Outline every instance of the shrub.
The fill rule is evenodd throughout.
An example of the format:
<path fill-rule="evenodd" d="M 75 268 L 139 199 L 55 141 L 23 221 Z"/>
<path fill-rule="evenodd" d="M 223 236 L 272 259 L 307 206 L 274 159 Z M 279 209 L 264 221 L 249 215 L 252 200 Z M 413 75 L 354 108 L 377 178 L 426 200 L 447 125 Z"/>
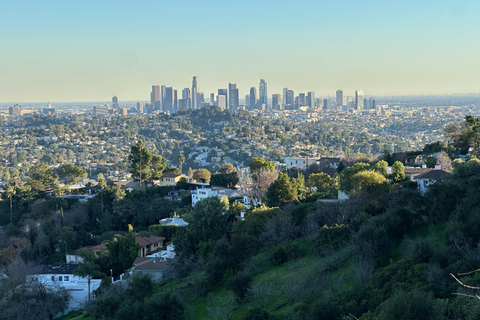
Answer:
<path fill-rule="evenodd" d="M 303 252 L 299 245 L 295 243 L 290 241 L 290 242 L 281 243 L 275 248 L 269 260 L 275 265 L 279 265 L 283 263 L 293 259 L 297 259 L 302 256 L 303 256 Z"/>
<path fill-rule="evenodd" d="M 250 282 L 251 284 L 251 275 L 246 272 L 241 272 L 230 278 L 227 284 L 227 289 L 231 291 L 234 298 L 238 303 L 241 303 L 245 298 L 251 287 Z"/>

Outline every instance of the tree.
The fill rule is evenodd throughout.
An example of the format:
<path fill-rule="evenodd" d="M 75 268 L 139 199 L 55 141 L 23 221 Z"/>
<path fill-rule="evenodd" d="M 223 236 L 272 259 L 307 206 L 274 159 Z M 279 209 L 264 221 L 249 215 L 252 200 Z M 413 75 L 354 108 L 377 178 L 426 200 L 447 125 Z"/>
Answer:
<path fill-rule="evenodd" d="M 377 172 L 385 176 L 386 177 L 388 173 L 387 172 L 388 162 L 384 160 L 380 160 L 374 165 L 373 169 Z"/>
<path fill-rule="evenodd" d="M 207 169 L 201 168 L 202 169 L 195 170 L 193 173 L 193 179 L 198 182 L 208 183 L 210 182 L 211 174 Z"/>
<path fill-rule="evenodd" d="M 163 171 L 163 174 L 170 173 L 177 174 L 181 174 L 181 170 L 179 168 L 167 166 Z"/>
<path fill-rule="evenodd" d="M 258 180 L 259 177 L 257 177 L 257 172 L 261 172 L 263 168 L 263 170 L 271 171 L 271 172 L 275 171 L 275 163 L 272 161 L 267 161 L 263 158 L 259 157 L 254 157 L 254 158 L 249 164 L 250 169 L 253 180 Z"/>
<path fill-rule="evenodd" d="M 80 262 L 78 266 L 74 271 L 74 275 L 84 278 L 87 278 L 88 286 L 88 299 L 90 303 L 90 293 L 91 279 L 94 278 L 99 278 L 105 276 L 105 274 L 99 271 L 100 267 L 94 263 L 90 261 L 85 261 L 87 262 Z"/>
<path fill-rule="evenodd" d="M 392 179 L 397 182 L 405 180 L 405 168 L 403 164 L 399 161 L 395 161 L 393 165 L 392 166 Z"/>
<path fill-rule="evenodd" d="M 130 163 L 130 172 L 135 181 L 140 181 L 140 186 L 142 185 L 142 181 L 147 180 L 151 177 L 150 167 L 152 159 L 152 155 L 148 151 L 146 147 L 144 146 L 143 141 L 140 140 L 137 144 L 131 147 L 131 152 L 128 159 Z"/>
<path fill-rule="evenodd" d="M 451 159 L 445 151 L 441 151 L 437 158 L 437 164 L 441 166 L 441 170 L 442 169 L 446 171 L 451 172 L 453 171 L 452 161 Z"/>
<path fill-rule="evenodd" d="M 351 180 L 352 188 L 353 191 L 360 191 L 363 189 L 383 184 L 387 181 L 385 177 L 379 173 L 374 171 L 361 171 L 352 176 Z"/>
<path fill-rule="evenodd" d="M 165 158 L 159 155 L 152 155 L 152 159 L 151 166 L 150 171 L 151 169 L 151 178 L 154 179 L 160 179 L 162 175 L 163 171 L 166 166 L 167 162 Z"/>
<path fill-rule="evenodd" d="M 437 162 L 437 161 L 433 156 L 429 156 L 425 158 L 425 160 L 427 168 L 434 168 Z"/>
<path fill-rule="evenodd" d="M 5 192 L 8 198 L 9 198 L 10 206 L 10 223 L 12 223 L 13 219 L 13 214 L 12 199 L 13 197 L 16 193 L 16 188 L 10 184 L 8 184 L 5 189 Z"/>
<path fill-rule="evenodd" d="M 86 179 L 88 176 L 87 172 L 83 169 L 77 166 L 70 164 L 64 164 L 60 166 L 60 167 L 57 171 L 58 175 L 60 179 L 64 179 L 66 180 L 68 184 L 74 183 L 81 179 Z"/>
<path fill-rule="evenodd" d="M 103 173 L 99 173 L 97 176 L 98 185 L 103 189 L 107 186 L 107 184 L 105 179 Z"/>
<path fill-rule="evenodd" d="M 58 176 L 44 163 L 36 163 L 28 172 L 30 178 L 27 183 L 30 187 L 36 191 L 43 191 L 56 188 L 58 185 Z"/>
<path fill-rule="evenodd" d="M 272 207 L 279 207 L 287 203 L 297 199 L 297 191 L 287 174 L 279 173 L 278 179 L 270 185 L 267 191 L 265 196 L 266 198 L 266 202 L 267 206 Z"/>
<path fill-rule="evenodd" d="M 180 165 L 180 174 L 182 171 L 182 166 L 185 161 L 185 156 L 182 154 L 181 154 L 177 157 L 177 161 Z"/>
<path fill-rule="evenodd" d="M 105 269 L 101 269 L 105 272 L 112 269 L 114 275 L 118 275 L 122 273 L 126 270 L 131 267 L 134 261 L 138 255 L 140 249 L 140 245 L 136 243 L 135 235 L 132 231 L 123 236 L 119 236 L 114 240 L 106 242 L 106 246 L 108 250 L 108 265 L 102 267 Z"/>
<path fill-rule="evenodd" d="M 329 183 L 331 178 L 327 173 L 311 173 L 308 179 L 308 184 L 310 188 L 316 187 L 318 191 L 323 192 L 327 191 L 329 187 Z"/>
<path fill-rule="evenodd" d="M 231 164 L 229 163 L 223 163 L 218 172 L 211 176 L 211 184 L 216 186 L 220 186 L 230 188 L 232 188 L 236 186 L 239 180 L 238 173 L 237 169 Z"/>
<path fill-rule="evenodd" d="M 370 165 L 366 163 L 359 162 L 350 167 L 348 167 L 342 170 L 339 175 L 339 179 L 340 189 L 346 192 L 350 192 L 354 189 L 354 185 L 352 183 L 352 177 L 356 174 L 362 171 L 365 171 L 370 169 Z"/>

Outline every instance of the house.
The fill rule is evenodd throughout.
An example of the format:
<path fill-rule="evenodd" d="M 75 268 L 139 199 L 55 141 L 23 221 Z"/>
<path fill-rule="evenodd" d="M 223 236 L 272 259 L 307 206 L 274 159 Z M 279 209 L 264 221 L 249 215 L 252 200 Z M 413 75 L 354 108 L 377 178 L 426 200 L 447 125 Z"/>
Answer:
<path fill-rule="evenodd" d="M 431 171 L 431 169 L 429 168 L 410 167 L 409 167 L 405 167 L 405 170 L 404 170 L 406 178 L 410 180 L 410 181 L 414 181 L 416 177 L 424 173 Z"/>
<path fill-rule="evenodd" d="M 151 236 L 153 237 L 136 237 L 136 243 L 140 245 L 140 249 L 138 255 L 140 257 L 144 257 L 155 252 L 160 250 L 164 245 L 165 237 Z M 74 264 L 85 261 L 79 254 L 78 250 L 74 250 L 66 254 L 66 260 L 67 264 Z M 107 246 L 103 243 L 98 245 L 94 246 L 87 247 L 94 255 L 98 257 L 99 255 L 107 253 Z M 115 241 L 115 238 L 119 235 L 115 235 L 113 241 Z"/>
<path fill-rule="evenodd" d="M 163 174 L 159 181 L 158 186 L 174 186 L 179 182 L 181 178 L 185 178 L 187 181 L 187 176 L 184 174 L 166 173 L 164 174 Z"/>
<path fill-rule="evenodd" d="M 414 178 L 417 181 L 419 189 L 422 195 L 427 191 L 429 186 L 433 184 L 437 181 L 442 179 L 452 174 L 451 173 L 439 168 L 441 167 L 440 166 L 436 166 L 436 168 L 424 173 L 419 175 Z"/>
<path fill-rule="evenodd" d="M 165 272 L 168 268 L 170 264 L 169 262 L 162 258 L 156 257 L 137 257 L 134 262 L 132 267 L 130 270 L 130 274 L 133 276 L 137 274 L 149 274 L 154 282 L 158 282 L 162 280 Z"/>
<path fill-rule="evenodd" d="M 139 257 L 145 257 L 150 254 L 154 253 L 154 252 L 159 250 L 164 247 L 164 242 L 165 238 L 163 237 L 154 236 L 150 237 L 136 237 L 136 243 L 140 245 L 141 247 L 139 251 Z"/>
<path fill-rule="evenodd" d="M 253 206 L 258 206 L 262 204 L 261 199 L 258 199 L 258 200 L 252 197 L 251 198 L 244 194 L 243 199 L 239 199 L 235 200 L 235 204 L 242 203 L 244 204 L 246 209 L 248 210 L 249 209 Z"/>
<path fill-rule="evenodd" d="M 286 157 L 285 160 L 287 169 L 291 169 L 291 168 L 295 167 L 299 170 L 304 170 L 310 165 L 314 164 L 322 158 L 318 157 Z"/>
<path fill-rule="evenodd" d="M 75 309 L 82 308 L 84 304 L 88 299 L 88 279 L 74 275 L 74 271 L 78 266 L 78 264 L 63 264 L 61 265 L 41 265 L 27 275 L 27 281 L 34 281 L 39 282 L 51 288 L 55 288 L 57 286 L 61 286 L 70 292 L 72 299 L 69 304 L 69 309 Z M 102 279 L 90 279 L 90 291 L 92 292 L 100 287 Z"/>
<path fill-rule="evenodd" d="M 236 197 L 241 195 L 236 191 L 236 190 L 228 188 L 222 187 L 212 187 L 210 188 L 199 188 L 193 191 L 192 192 L 192 208 L 199 201 L 206 198 L 211 197 L 217 197 L 220 199 L 224 197 L 224 196 L 231 197 Z"/>

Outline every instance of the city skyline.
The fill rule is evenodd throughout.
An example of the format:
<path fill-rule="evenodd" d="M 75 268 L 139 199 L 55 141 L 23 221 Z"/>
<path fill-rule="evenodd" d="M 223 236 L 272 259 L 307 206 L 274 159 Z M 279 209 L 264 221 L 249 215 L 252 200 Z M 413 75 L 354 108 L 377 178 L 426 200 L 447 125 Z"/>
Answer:
<path fill-rule="evenodd" d="M 176 88 L 191 87 L 192 75 L 198 76 L 201 84 L 199 91 L 209 94 L 234 82 L 240 88 L 239 96 L 244 97 L 252 86 L 258 87 L 258 79 L 265 79 L 268 84 L 268 98 L 288 87 L 297 92 L 314 92 L 319 96 L 333 95 L 340 87 L 346 92 L 353 92 L 360 88 L 374 96 L 430 94 L 476 93 L 480 91 L 479 63 L 480 44 L 472 40 L 480 28 L 480 4 L 473 1 L 409 1 L 395 2 L 346 0 L 328 3 L 313 1 L 290 2 L 286 1 L 247 1 L 226 3 L 215 1 L 198 2 L 188 1 L 166 3 L 146 1 L 140 5 L 125 1 L 89 1 L 75 2 L 26 0 L 20 3 L 3 1 L 0 13 L 0 102 L 57 101 L 104 101 L 116 96 L 125 101 L 148 101 L 152 84 L 164 84 Z"/>

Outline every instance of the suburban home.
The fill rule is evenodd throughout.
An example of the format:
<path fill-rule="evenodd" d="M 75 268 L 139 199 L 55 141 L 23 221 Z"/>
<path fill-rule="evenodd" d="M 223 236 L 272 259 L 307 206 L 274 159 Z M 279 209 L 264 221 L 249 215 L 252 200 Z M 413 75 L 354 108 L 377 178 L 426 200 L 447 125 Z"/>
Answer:
<path fill-rule="evenodd" d="M 286 168 L 289 169 L 296 167 L 299 170 L 304 170 L 310 165 L 314 164 L 322 158 L 318 157 L 286 157 L 285 160 L 286 164 Z"/>
<path fill-rule="evenodd" d="M 78 264 L 64 264 L 60 265 L 41 265 L 27 275 L 27 281 L 31 282 L 34 281 L 39 282 L 49 287 L 54 288 L 59 285 L 69 291 L 72 296 L 69 306 L 69 310 L 74 309 L 82 308 L 84 303 L 88 300 L 88 279 L 79 277 L 74 275 L 74 271 L 78 266 Z M 90 279 L 90 288 L 91 292 L 99 288 L 102 280 L 100 279 Z"/>
<path fill-rule="evenodd" d="M 140 249 L 138 255 L 140 257 L 144 257 L 158 251 L 164 247 L 164 243 L 165 239 L 164 237 L 153 236 L 151 237 L 136 237 L 136 243 L 140 245 Z M 84 260 L 79 254 L 77 249 L 66 254 L 66 260 L 67 264 L 77 264 L 84 261 Z M 107 253 L 107 246 L 103 243 L 95 246 L 85 247 L 97 256 L 101 255 L 99 254 Z M 119 235 L 115 235 L 113 241 L 115 241 L 115 238 Z"/>
<path fill-rule="evenodd" d="M 186 222 L 181 218 L 176 215 L 176 213 L 175 212 L 174 217 L 170 218 L 165 218 L 160 220 L 159 223 L 160 224 L 167 226 L 186 226 L 189 224 Z"/>
<path fill-rule="evenodd" d="M 149 274 L 152 278 L 153 281 L 157 282 L 161 281 L 164 275 L 165 270 L 169 267 L 170 263 L 162 258 L 156 257 L 137 257 L 134 262 L 132 267 L 130 270 L 130 274 L 133 276 L 137 274 Z"/>
<path fill-rule="evenodd" d="M 404 170 L 406 178 L 410 180 L 410 181 L 414 181 L 416 177 L 424 173 L 431 171 L 433 169 L 428 168 L 410 167 L 405 167 L 405 170 Z"/>
<path fill-rule="evenodd" d="M 222 187 L 212 187 L 210 188 L 199 188 L 193 191 L 192 192 L 192 208 L 199 201 L 206 198 L 211 197 L 217 197 L 220 199 L 227 195 L 228 198 L 233 197 L 237 197 L 241 195 L 236 191 L 236 190 L 228 188 Z"/>
<path fill-rule="evenodd" d="M 451 175 L 451 173 L 439 168 L 439 166 L 436 166 L 436 168 L 424 173 L 419 175 L 414 178 L 417 181 L 419 189 L 422 195 L 427 191 L 429 186 L 433 184 L 437 181 L 442 179 L 450 175 Z"/>
<path fill-rule="evenodd" d="M 186 175 L 184 174 L 166 173 L 162 175 L 162 176 L 159 180 L 158 186 L 174 186 L 179 182 L 181 178 L 185 178 L 188 182 L 188 179 Z"/>
<path fill-rule="evenodd" d="M 141 247 L 139 251 L 139 257 L 145 257 L 155 252 L 160 250 L 164 246 L 164 242 L 166 238 L 162 237 L 155 236 L 151 237 L 136 237 L 136 243 L 140 245 Z"/>

